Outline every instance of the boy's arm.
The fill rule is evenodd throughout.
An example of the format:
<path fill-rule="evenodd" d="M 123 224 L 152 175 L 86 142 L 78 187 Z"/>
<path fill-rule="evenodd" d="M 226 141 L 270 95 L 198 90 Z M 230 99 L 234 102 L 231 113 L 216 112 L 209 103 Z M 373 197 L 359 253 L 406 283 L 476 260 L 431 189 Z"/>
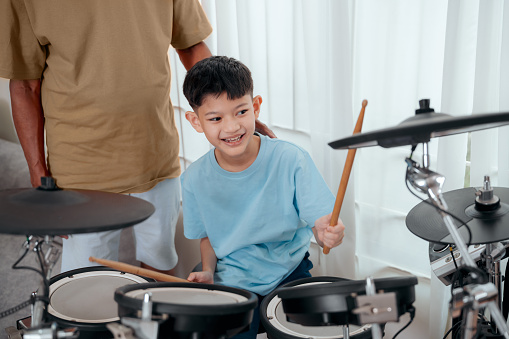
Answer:
<path fill-rule="evenodd" d="M 49 176 L 49 172 L 46 164 L 44 148 L 44 116 L 42 107 L 40 94 L 41 88 L 41 79 L 27 80 L 16 80 L 12 79 L 9 84 L 14 125 L 27 162 L 30 174 L 32 187 L 37 187 L 41 185 L 41 176 Z"/>
<path fill-rule="evenodd" d="M 200 247 L 202 263 L 202 272 L 192 272 L 189 276 L 187 280 L 194 282 L 207 283 L 214 283 L 213 279 L 216 266 L 217 262 L 217 258 L 208 237 L 200 239 Z"/>
<path fill-rule="evenodd" d="M 208 237 L 201 239 L 200 246 L 202 262 L 202 270 L 210 272 L 214 274 L 216 267 L 217 262 L 217 258 Z"/>
<path fill-rule="evenodd" d="M 325 244 L 328 248 L 333 248 L 341 244 L 343 240 L 345 227 L 340 218 L 338 222 L 337 226 L 330 226 L 330 222 L 332 213 L 327 215 L 326 215 L 319 218 L 315 221 L 315 225 L 312 229 L 316 240 L 319 245 L 323 248 Z"/>

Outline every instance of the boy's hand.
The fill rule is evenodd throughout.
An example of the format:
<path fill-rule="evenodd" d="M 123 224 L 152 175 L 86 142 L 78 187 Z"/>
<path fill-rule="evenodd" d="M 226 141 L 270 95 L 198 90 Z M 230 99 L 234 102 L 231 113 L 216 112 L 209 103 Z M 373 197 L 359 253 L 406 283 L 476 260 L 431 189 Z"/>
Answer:
<path fill-rule="evenodd" d="M 326 246 L 330 248 L 333 248 L 341 244 L 343 240 L 345 227 L 340 218 L 338 222 L 337 226 L 330 226 L 331 214 L 318 218 L 315 222 L 315 236 L 317 236 L 321 246 Z"/>
<path fill-rule="evenodd" d="M 213 284 L 214 280 L 213 273 L 209 271 L 202 271 L 198 272 L 192 272 L 187 279 L 187 280 L 191 282 L 204 283 Z"/>

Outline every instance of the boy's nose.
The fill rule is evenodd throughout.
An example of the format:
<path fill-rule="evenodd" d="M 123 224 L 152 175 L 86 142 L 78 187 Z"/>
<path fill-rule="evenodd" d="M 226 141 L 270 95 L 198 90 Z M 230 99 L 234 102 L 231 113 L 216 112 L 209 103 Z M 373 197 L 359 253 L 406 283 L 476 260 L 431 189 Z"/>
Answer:
<path fill-rule="evenodd" d="M 237 119 L 228 119 L 225 123 L 224 130 L 227 132 L 232 132 L 236 131 L 240 128 L 240 124 L 235 120 Z"/>

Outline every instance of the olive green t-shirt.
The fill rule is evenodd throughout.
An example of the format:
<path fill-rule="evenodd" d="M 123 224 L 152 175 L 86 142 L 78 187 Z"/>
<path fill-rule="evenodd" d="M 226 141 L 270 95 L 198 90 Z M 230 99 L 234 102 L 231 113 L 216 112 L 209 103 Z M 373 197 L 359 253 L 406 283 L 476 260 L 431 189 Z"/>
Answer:
<path fill-rule="evenodd" d="M 176 177 L 180 174 L 178 133 L 175 126 L 173 109 L 169 98 L 171 77 L 168 56 L 169 45 L 180 50 L 194 45 L 207 37 L 212 29 L 198 0 L 5 0 L 0 3 L 0 77 L 12 79 L 42 79 L 41 97 L 45 118 L 46 138 L 49 168 L 59 187 L 88 189 L 127 193 L 147 191 L 163 179 Z"/>

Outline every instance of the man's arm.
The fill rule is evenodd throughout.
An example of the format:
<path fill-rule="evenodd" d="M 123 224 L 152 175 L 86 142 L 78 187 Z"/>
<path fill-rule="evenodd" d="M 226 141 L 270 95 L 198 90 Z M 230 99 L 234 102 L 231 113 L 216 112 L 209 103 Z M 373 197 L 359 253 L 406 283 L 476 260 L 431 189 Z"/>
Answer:
<path fill-rule="evenodd" d="M 180 59 L 187 71 L 195 65 L 194 64 L 203 59 L 210 57 L 212 55 L 207 45 L 203 41 L 199 43 L 186 49 L 176 49 Z"/>
<path fill-rule="evenodd" d="M 9 85 L 10 91 L 12 110 L 13 122 L 29 168 L 32 187 L 38 187 L 41 183 L 41 176 L 49 176 L 49 172 L 46 163 L 44 148 L 44 117 L 40 95 L 41 89 L 41 82 L 39 78 L 34 80 L 11 80 Z"/>

